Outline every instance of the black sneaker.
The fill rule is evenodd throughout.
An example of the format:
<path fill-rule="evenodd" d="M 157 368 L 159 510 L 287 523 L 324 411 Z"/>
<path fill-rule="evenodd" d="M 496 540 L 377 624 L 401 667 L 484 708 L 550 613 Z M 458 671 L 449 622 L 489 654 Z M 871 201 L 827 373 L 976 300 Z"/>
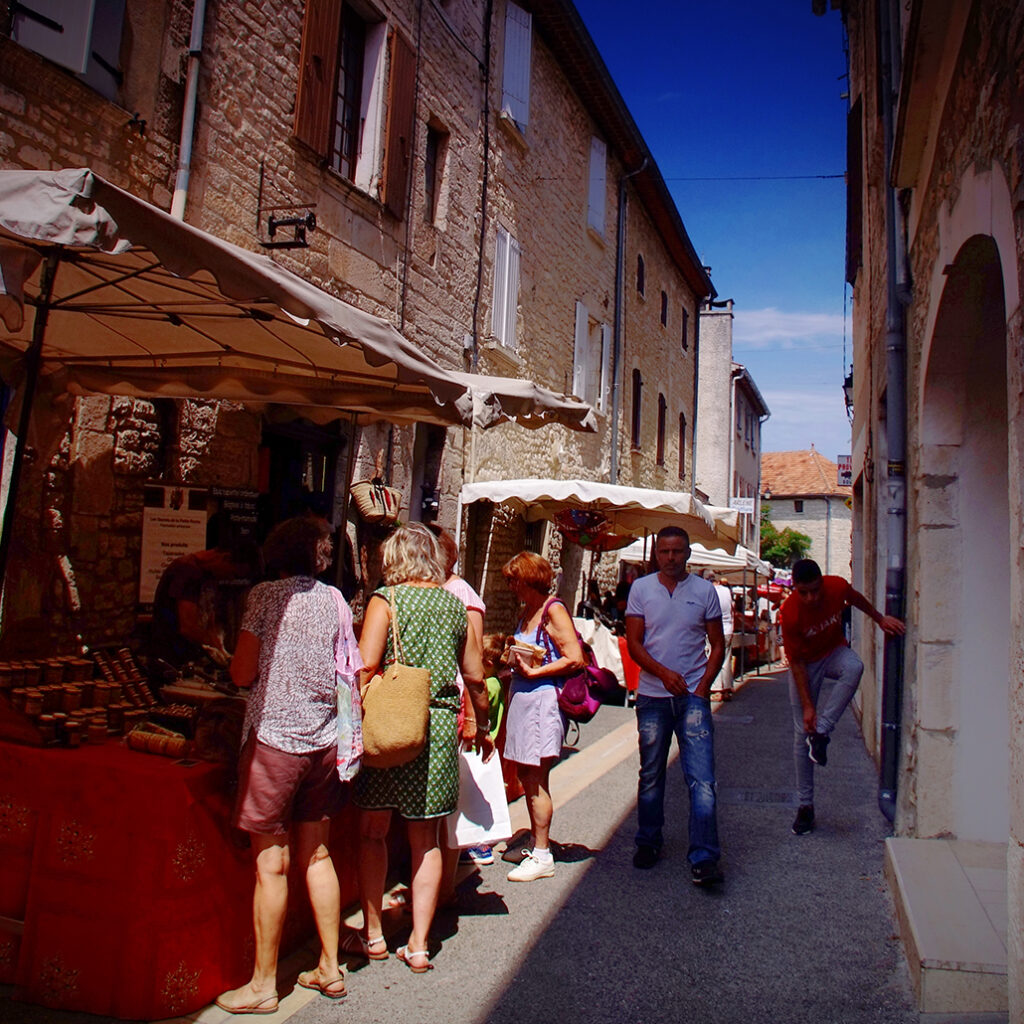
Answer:
<path fill-rule="evenodd" d="M 691 866 L 691 873 L 693 884 L 702 887 L 706 887 L 724 882 L 724 876 L 717 862 L 710 860 L 705 860 Z"/>
<path fill-rule="evenodd" d="M 648 845 L 638 845 L 633 858 L 633 867 L 640 869 L 651 869 L 657 862 L 660 855 L 660 850 L 656 847 Z"/>
<path fill-rule="evenodd" d="M 813 831 L 815 822 L 814 810 L 813 805 L 800 805 L 792 825 L 792 832 L 796 835 L 804 835 Z"/>
<path fill-rule="evenodd" d="M 817 765 L 822 766 L 827 766 L 827 749 L 829 742 L 829 736 L 815 732 L 807 735 L 806 740 L 810 759 Z"/>

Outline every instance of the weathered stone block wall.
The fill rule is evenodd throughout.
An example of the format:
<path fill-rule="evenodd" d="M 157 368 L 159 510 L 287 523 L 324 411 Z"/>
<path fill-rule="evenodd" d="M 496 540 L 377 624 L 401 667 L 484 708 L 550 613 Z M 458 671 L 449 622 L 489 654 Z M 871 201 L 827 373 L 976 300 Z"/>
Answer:
<path fill-rule="evenodd" d="M 713 505 L 727 506 L 731 491 L 728 453 L 732 438 L 733 416 L 731 412 L 732 312 L 727 309 L 707 309 L 700 312 L 699 403 L 695 476 L 697 487 L 708 496 Z"/>

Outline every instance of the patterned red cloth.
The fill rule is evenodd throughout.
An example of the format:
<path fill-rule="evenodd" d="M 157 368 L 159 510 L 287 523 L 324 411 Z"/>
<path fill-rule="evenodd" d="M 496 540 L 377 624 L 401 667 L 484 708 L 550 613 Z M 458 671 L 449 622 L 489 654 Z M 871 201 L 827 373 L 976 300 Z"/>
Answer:
<path fill-rule="evenodd" d="M 54 1007 L 132 1019 L 165 1019 L 200 1009 L 224 990 L 242 984 L 251 974 L 253 944 L 251 915 L 253 876 L 250 854 L 228 823 L 232 801 L 225 767 L 203 763 L 187 766 L 111 743 L 74 750 L 38 749 L 0 742 L 0 915 L 25 921 L 21 937 L 0 928 L 0 982 L 15 983 L 17 998 Z M 294 876 L 283 953 L 294 947 L 311 932 L 311 917 L 301 875 Z M 349 811 L 335 820 L 331 843 L 337 866 L 353 866 L 356 829 Z M 356 898 L 354 870 L 340 871 L 343 905 Z"/>

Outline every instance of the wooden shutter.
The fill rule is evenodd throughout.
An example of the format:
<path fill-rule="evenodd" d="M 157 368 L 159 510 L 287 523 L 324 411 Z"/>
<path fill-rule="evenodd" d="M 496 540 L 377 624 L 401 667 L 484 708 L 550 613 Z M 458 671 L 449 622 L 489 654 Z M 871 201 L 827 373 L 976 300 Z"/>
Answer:
<path fill-rule="evenodd" d="M 602 411 L 607 407 L 610 387 L 611 357 L 611 327 L 607 324 L 602 324 L 600 330 L 601 340 L 599 393 L 597 397 L 597 408 Z"/>
<path fill-rule="evenodd" d="M 575 305 L 575 328 L 574 351 L 572 385 L 572 393 L 578 397 L 585 398 L 588 363 L 588 313 L 585 305 L 577 301 Z"/>
<path fill-rule="evenodd" d="M 508 239 L 508 260 L 506 284 L 505 313 L 505 334 L 503 338 L 503 343 L 511 349 L 516 349 L 516 331 L 518 307 L 518 295 L 520 275 L 520 261 L 521 251 L 520 246 L 516 239 L 509 234 Z"/>
<path fill-rule="evenodd" d="M 528 124 L 529 110 L 532 30 L 532 15 L 509 1 L 506 12 L 503 66 L 503 90 L 502 109 L 508 113 L 521 129 Z"/>
<path fill-rule="evenodd" d="M 589 169 L 588 208 L 588 225 L 603 236 L 605 225 L 606 165 L 606 144 L 599 138 L 592 136 Z"/>
<path fill-rule="evenodd" d="M 294 131 L 297 139 L 312 149 L 321 157 L 326 157 L 335 102 L 339 37 L 342 0 L 307 0 L 304 19 Z"/>
<path fill-rule="evenodd" d="M 506 318 L 506 291 L 509 239 L 509 234 L 499 227 L 496 234 L 492 311 L 492 334 L 503 344 Z"/>
<path fill-rule="evenodd" d="M 412 138 L 414 126 L 415 100 L 416 53 L 412 47 L 396 30 L 391 36 L 389 88 L 382 201 L 391 214 L 401 220 L 404 215 L 412 153 Z"/>

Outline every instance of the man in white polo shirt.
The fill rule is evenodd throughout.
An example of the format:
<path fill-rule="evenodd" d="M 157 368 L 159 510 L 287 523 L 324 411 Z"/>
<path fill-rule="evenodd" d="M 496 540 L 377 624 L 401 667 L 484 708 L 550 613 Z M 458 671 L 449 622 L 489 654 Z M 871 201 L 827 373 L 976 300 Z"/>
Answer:
<path fill-rule="evenodd" d="M 721 669 L 725 654 L 721 607 L 713 584 L 685 569 L 691 551 L 687 531 L 671 525 L 658 532 L 655 549 L 659 570 L 637 580 L 630 590 L 626 611 L 626 634 L 629 654 L 641 669 L 636 707 L 641 765 L 638 788 L 638 825 L 634 866 L 648 869 L 658 861 L 663 841 L 664 801 L 667 760 L 674 733 L 679 744 L 684 775 L 690 794 L 688 859 L 694 884 L 708 886 L 722 881 L 714 773 L 713 728 L 710 699 L 711 684 Z M 705 638 L 710 644 L 710 655 L 705 655 Z"/>

